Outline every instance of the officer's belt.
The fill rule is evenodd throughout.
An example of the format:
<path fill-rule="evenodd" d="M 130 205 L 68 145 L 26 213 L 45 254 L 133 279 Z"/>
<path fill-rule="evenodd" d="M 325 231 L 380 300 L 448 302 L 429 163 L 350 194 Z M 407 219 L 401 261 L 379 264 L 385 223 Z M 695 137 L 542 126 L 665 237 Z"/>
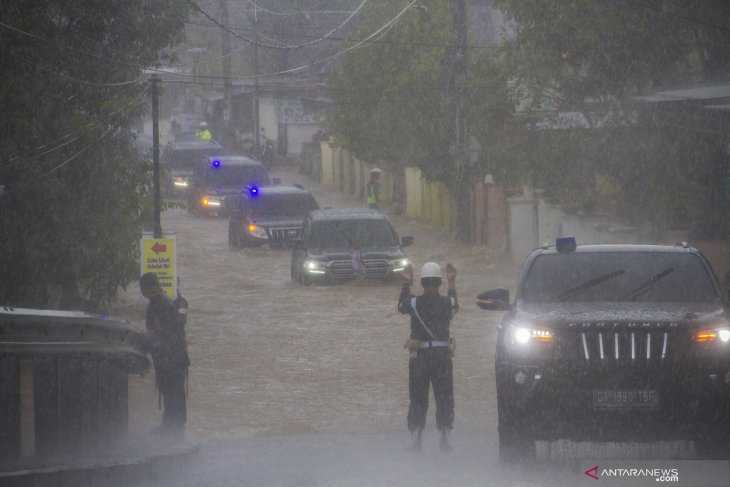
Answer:
<path fill-rule="evenodd" d="M 444 347 L 448 347 L 450 342 L 446 341 L 425 341 L 421 343 L 420 348 L 425 348 Z"/>

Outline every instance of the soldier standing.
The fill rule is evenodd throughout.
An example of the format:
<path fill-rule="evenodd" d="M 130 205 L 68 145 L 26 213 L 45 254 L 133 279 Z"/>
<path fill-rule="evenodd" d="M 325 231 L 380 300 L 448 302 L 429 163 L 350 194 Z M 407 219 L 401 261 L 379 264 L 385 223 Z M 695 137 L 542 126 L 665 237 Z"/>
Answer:
<path fill-rule="evenodd" d="M 161 289 L 157 275 L 153 272 L 147 272 L 140 277 L 139 284 L 142 295 L 149 300 L 146 317 L 147 343 L 152 356 L 157 387 L 162 397 L 164 407 L 162 422 L 153 432 L 183 437 L 186 420 L 186 384 L 189 362 L 184 327 L 176 306 L 170 300 Z"/>
<path fill-rule="evenodd" d="M 412 440 L 407 450 L 418 451 L 422 449 L 421 437 L 425 424 L 429 398 L 429 386 L 433 386 L 436 409 L 436 424 L 441 433 L 440 448 L 444 451 L 451 450 L 448 439 L 454 418 L 453 367 L 450 340 L 450 322 L 454 314 L 459 309 L 455 285 L 456 269 L 450 262 L 446 266 L 448 289 L 447 296 L 440 295 L 439 288 L 442 282 L 442 270 L 436 262 L 428 262 L 422 267 L 420 280 L 424 291 L 420 297 L 412 295 L 410 289 L 414 272 L 409 264 L 402 273 L 403 286 L 399 298 L 398 311 L 410 315 L 410 339 L 405 343 L 410 352 L 409 369 L 409 391 L 410 403 L 407 420 Z"/>

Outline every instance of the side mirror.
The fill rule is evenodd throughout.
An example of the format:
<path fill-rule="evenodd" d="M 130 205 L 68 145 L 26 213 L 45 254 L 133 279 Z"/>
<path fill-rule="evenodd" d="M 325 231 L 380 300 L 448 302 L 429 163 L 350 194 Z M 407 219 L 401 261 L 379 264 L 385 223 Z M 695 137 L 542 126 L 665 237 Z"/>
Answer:
<path fill-rule="evenodd" d="M 414 237 L 412 236 L 403 236 L 401 240 L 401 245 L 402 247 L 406 247 L 412 245 L 414 242 Z"/>
<path fill-rule="evenodd" d="M 277 177 L 273 177 L 275 178 L 272 178 L 272 182 L 274 186 L 281 185 L 281 179 Z"/>
<path fill-rule="evenodd" d="M 496 290 L 491 290 L 480 293 L 477 297 L 477 306 L 484 310 L 501 311 L 511 311 L 511 306 L 509 303 L 509 290 L 505 289 L 494 289 Z"/>
<path fill-rule="evenodd" d="M 291 239 L 292 247 L 295 250 L 300 250 L 304 248 L 304 243 L 303 239 L 299 238 Z"/>

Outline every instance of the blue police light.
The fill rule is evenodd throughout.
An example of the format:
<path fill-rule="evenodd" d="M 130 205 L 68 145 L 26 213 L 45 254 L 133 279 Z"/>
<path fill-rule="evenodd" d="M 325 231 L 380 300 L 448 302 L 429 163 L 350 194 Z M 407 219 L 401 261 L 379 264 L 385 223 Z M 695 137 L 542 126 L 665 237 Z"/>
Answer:
<path fill-rule="evenodd" d="M 259 190 L 256 186 L 253 186 L 249 187 L 249 192 L 252 197 L 257 197 L 259 194 Z"/>
<path fill-rule="evenodd" d="M 211 164 L 213 168 L 219 168 L 221 165 L 221 161 L 219 160 L 213 160 Z"/>
<path fill-rule="evenodd" d="M 576 241 L 575 237 L 569 236 L 567 237 L 558 237 L 556 240 L 556 248 L 558 252 L 572 252 L 576 250 Z"/>

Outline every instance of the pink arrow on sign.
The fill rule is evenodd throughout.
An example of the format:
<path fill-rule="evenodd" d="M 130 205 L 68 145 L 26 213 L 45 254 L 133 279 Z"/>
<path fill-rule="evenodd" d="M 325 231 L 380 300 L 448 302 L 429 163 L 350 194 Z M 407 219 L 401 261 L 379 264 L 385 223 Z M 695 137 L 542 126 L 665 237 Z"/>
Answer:
<path fill-rule="evenodd" d="M 167 246 L 158 242 L 156 242 L 151 248 L 151 250 L 158 254 L 161 252 L 166 252 L 167 250 Z"/>

